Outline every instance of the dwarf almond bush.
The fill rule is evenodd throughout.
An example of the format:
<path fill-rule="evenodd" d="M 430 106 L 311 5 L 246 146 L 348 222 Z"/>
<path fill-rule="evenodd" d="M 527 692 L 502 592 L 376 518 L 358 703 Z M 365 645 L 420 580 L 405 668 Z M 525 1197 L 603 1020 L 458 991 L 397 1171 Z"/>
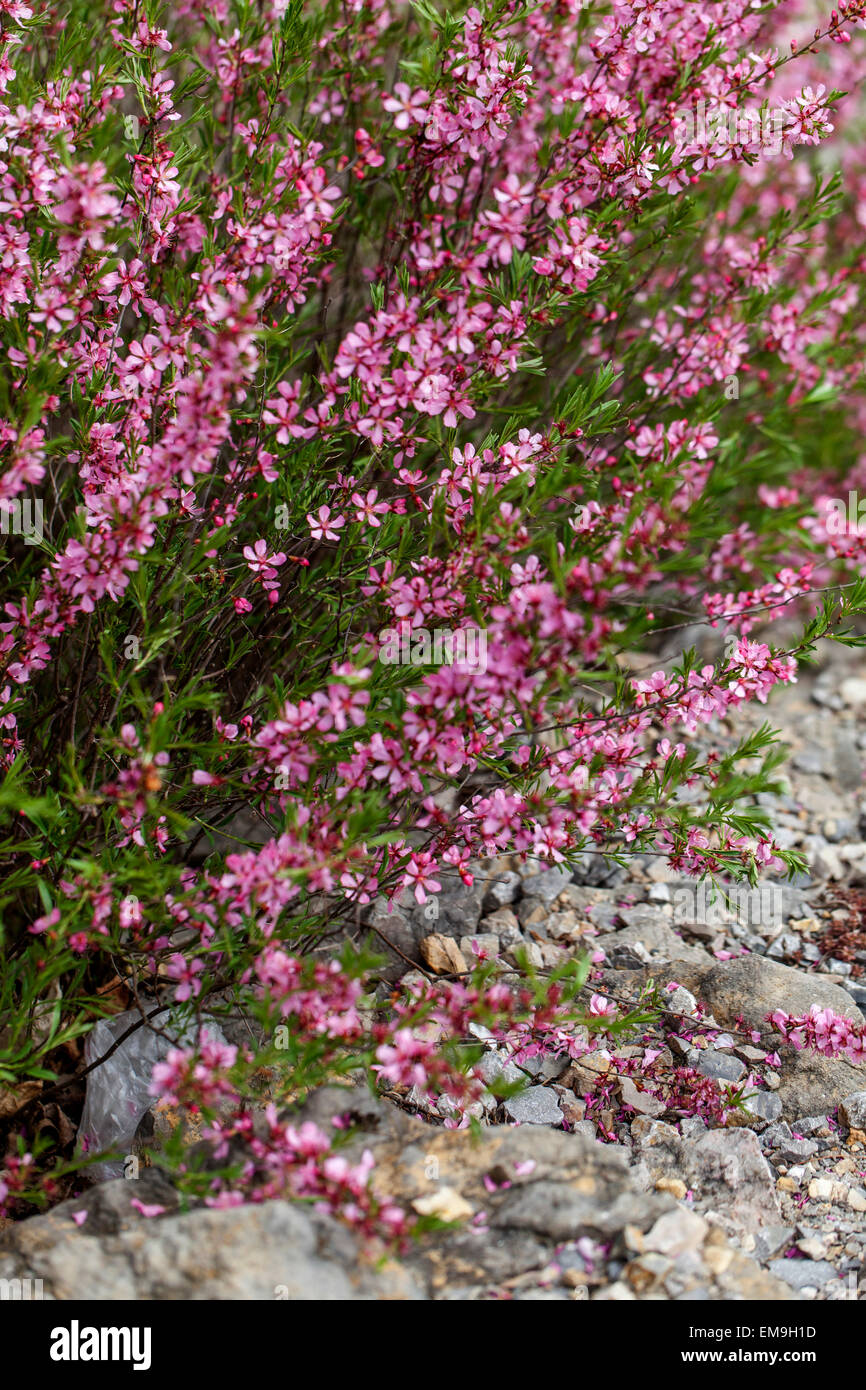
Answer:
<path fill-rule="evenodd" d="M 466 1124 L 480 1088 L 473 1026 L 521 1049 L 580 1049 L 643 1029 L 664 1010 L 655 994 L 623 1013 L 584 996 L 590 962 L 506 984 L 483 958 L 467 976 L 383 994 L 362 927 L 370 903 L 407 894 L 420 905 L 502 853 L 572 867 L 587 848 L 620 861 L 652 851 L 686 877 L 734 880 L 796 871 L 752 797 L 771 788 L 780 757 L 769 725 L 723 749 L 718 725 L 795 676 L 823 635 L 857 643 L 866 530 L 840 521 L 838 501 L 865 484 L 862 281 L 866 178 L 860 86 L 866 6 L 719 0 L 491 0 L 468 6 L 432 0 L 182 0 L 178 3 L 0 0 L 0 486 L 2 821 L 0 1118 L 9 1148 L 0 1191 L 12 1216 L 67 1189 L 93 1154 L 73 1152 L 63 1106 L 80 1085 L 81 1042 L 98 1017 L 131 1006 L 139 1029 L 242 1011 L 255 1023 L 246 1046 L 180 1036 L 153 1074 L 153 1094 L 205 1114 L 224 1172 L 184 1172 L 188 1185 L 220 1204 L 286 1193 L 323 1202 L 369 1232 L 405 1233 L 407 1220 L 315 1126 L 291 1124 L 274 1103 L 257 1126 L 250 1106 L 263 1068 L 280 1073 L 286 1097 L 348 1072 L 446 1097 L 445 1123 Z M 692 647 L 663 658 L 670 632 L 699 624 L 725 635 L 724 655 L 703 665 Z M 686 1074 L 671 1081 L 678 1108 L 724 1116 L 727 1100 Z"/>

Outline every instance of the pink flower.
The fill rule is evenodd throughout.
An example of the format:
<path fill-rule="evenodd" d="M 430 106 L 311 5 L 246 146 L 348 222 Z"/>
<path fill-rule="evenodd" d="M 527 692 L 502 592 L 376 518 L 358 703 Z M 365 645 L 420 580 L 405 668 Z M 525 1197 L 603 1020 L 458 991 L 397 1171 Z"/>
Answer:
<path fill-rule="evenodd" d="M 376 1051 L 378 1062 L 373 1069 L 378 1072 L 381 1078 L 398 1084 L 426 1086 L 427 1075 L 423 1060 L 429 1057 L 433 1049 L 433 1044 L 416 1038 L 409 1029 L 402 1029 L 395 1034 L 393 1044 L 383 1044 Z"/>
<path fill-rule="evenodd" d="M 416 900 L 421 904 L 427 901 L 427 890 L 438 892 L 441 888 L 441 884 L 435 877 L 435 866 L 432 855 L 424 851 L 413 852 L 404 874 L 404 882 L 413 889 Z"/>
<path fill-rule="evenodd" d="M 158 1204 L 148 1204 L 144 1203 L 137 1198 L 131 1198 L 130 1205 L 134 1208 L 146 1219 L 150 1219 L 165 1214 L 167 1208 Z M 86 1212 L 81 1214 L 86 1216 Z"/>
<path fill-rule="evenodd" d="M 283 552 L 269 553 L 267 543 L 264 539 L 259 539 L 254 546 L 244 546 L 243 555 L 247 561 L 248 567 L 259 579 L 266 589 L 274 587 L 272 581 L 276 579 L 276 567 L 281 566 L 286 562 L 286 556 Z"/>
<path fill-rule="evenodd" d="M 351 499 L 356 508 L 355 519 L 360 523 L 365 523 L 375 528 L 381 525 L 379 517 L 390 510 L 388 502 L 377 502 L 377 489 L 372 489 L 367 492 L 366 497 L 362 497 L 359 493 L 353 493 Z"/>
<path fill-rule="evenodd" d="M 202 972 L 204 965 L 200 959 L 196 958 L 188 962 L 181 953 L 175 953 L 170 957 L 166 970 L 168 977 L 173 980 L 180 981 L 175 992 L 175 998 L 178 1002 L 182 1002 L 192 997 L 197 997 L 201 990 L 201 981 L 196 977 Z"/>
<path fill-rule="evenodd" d="M 423 124 L 426 119 L 429 95 L 425 89 L 418 89 L 413 93 L 406 83 L 400 82 L 395 84 L 393 96 L 386 96 L 383 101 L 384 110 L 395 114 L 394 125 L 399 130 L 406 130 L 413 123 Z"/>
<path fill-rule="evenodd" d="M 339 540 L 338 530 L 345 525 L 345 517 L 336 514 L 332 515 L 331 510 L 328 506 L 324 505 L 319 508 L 317 515 L 308 513 L 306 518 L 310 526 L 310 532 L 314 540 Z"/>
<path fill-rule="evenodd" d="M 595 1017 L 610 1017 L 615 1015 L 615 1006 L 612 1002 L 599 995 L 594 993 L 591 997 L 589 1008 L 589 1013 Z"/>
<path fill-rule="evenodd" d="M 58 924 L 61 919 L 60 909 L 55 907 L 45 914 L 36 919 L 28 929 L 31 934 L 39 934 Z"/>

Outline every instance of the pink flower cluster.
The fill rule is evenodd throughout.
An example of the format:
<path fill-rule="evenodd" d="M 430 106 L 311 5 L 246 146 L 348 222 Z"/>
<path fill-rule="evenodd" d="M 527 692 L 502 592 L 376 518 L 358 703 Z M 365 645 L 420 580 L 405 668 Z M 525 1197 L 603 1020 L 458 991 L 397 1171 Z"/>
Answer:
<path fill-rule="evenodd" d="M 807 1014 L 796 1016 L 779 1009 L 766 1016 L 786 1041 L 799 1050 L 808 1049 L 829 1057 L 844 1057 L 858 1065 L 866 1061 L 866 1025 L 854 1023 L 846 1017 L 835 1014 L 832 1010 L 813 1005 Z"/>

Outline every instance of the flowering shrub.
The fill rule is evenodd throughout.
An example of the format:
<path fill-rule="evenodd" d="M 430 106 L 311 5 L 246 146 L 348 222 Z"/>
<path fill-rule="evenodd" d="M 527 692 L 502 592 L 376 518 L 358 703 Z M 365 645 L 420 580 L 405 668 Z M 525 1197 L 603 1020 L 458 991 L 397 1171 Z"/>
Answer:
<path fill-rule="evenodd" d="M 854 1023 L 849 1019 L 814 1004 L 806 1015 L 793 1016 L 782 1010 L 775 1011 L 769 1018 L 785 1041 L 799 1050 L 808 1049 L 831 1058 L 844 1057 L 856 1064 L 862 1064 L 866 1058 L 866 1027 Z"/>
<path fill-rule="evenodd" d="M 839 528 L 833 498 L 865 483 L 861 286 L 866 174 L 857 97 L 866 4 L 853 0 L 830 12 L 744 0 L 494 0 L 472 7 L 425 0 L 222 0 L 0 3 L 0 502 L 5 593 L 0 645 L 3 851 L 0 1079 L 12 1150 L 5 1186 L 21 1194 L 41 1163 L 50 1185 L 69 1170 L 62 1137 L 31 1137 L 34 1108 L 61 1094 L 78 1039 L 119 996 L 151 1016 L 167 999 L 197 1018 L 243 1007 L 261 1026 L 246 1050 L 175 1049 L 155 1075 L 155 1090 L 204 1107 L 225 1138 L 252 1146 L 243 1179 L 216 1179 L 215 1201 L 287 1188 L 398 1229 L 403 1219 L 367 1196 L 366 1176 L 269 1111 L 267 1133 L 254 1133 L 246 1106 L 257 1070 L 278 1060 L 292 1093 L 357 1068 L 451 1097 L 461 1124 L 475 1095 L 469 1023 L 549 1042 L 549 1030 L 607 1026 L 577 999 L 587 974 L 511 988 L 479 970 L 386 1007 L 364 950 L 327 955 L 328 936 L 357 928 L 375 897 L 427 899 L 500 852 L 574 865 L 585 846 L 618 859 L 654 851 L 685 876 L 743 878 L 797 869 L 750 798 L 770 788 L 779 757 L 768 727 L 723 752 L 716 723 L 796 677 L 797 662 L 864 608 L 866 532 Z M 427 660 L 425 641 L 438 631 L 485 634 L 483 669 Z M 725 655 L 702 665 L 692 648 L 664 660 L 666 636 L 695 622 L 726 630 Z M 795 616 L 803 633 L 774 647 L 749 633 Z M 382 660 L 383 633 L 398 634 L 421 659 Z"/>

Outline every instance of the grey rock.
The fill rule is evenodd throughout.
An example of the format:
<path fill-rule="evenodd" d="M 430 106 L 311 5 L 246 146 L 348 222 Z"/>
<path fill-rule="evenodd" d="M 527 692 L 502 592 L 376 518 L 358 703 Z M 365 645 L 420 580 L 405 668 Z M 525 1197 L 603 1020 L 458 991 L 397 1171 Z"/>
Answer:
<path fill-rule="evenodd" d="M 517 918 L 512 910 L 506 907 L 497 910 L 482 919 L 480 926 L 482 933 L 486 935 L 495 935 L 498 939 L 503 950 L 507 950 L 524 942 L 523 936 Z"/>
<path fill-rule="evenodd" d="M 492 1238 L 479 1240 L 476 1230 L 458 1230 L 432 1243 L 429 1250 L 410 1253 L 403 1261 L 421 1274 L 426 1282 L 433 1282 L 433 1296 L 438 1299 L 473 1298 L 485 1295 L 491 1285 L 544 1268 L 553 1257 L 553 1243 L 528 1231 L 498 1230 Z M 444 1254 L 447 1275 L 433 1262 L 440 1249 Z M 537 1130 L 526 1133 L 545 1133 Z"/>
<path fill-rule="evenodd" d="M 719 927 L 729 924 L 738 936 L 751 930 L 752 934 L 769 934 L 780 929 L 788 920 L 806 915 L 803 894 L 793 887 L 770 879 L 761 879 L 753 886 L 741 883 L 731 885 L 713 899 L 711 887 L 702 883 L 689 890 L 686 886 L 676 892 L 686 906 L 692 898 L 694 920 Z"/>
<path fill-rule="evenodd" d="M 842 985 L 846 991 L 861 1010 L 866 1006 L 866 987 L 858 981 L 853 981 L 845 980 Z"/>
<path fill-rule="evenodd" d="M 772 890 L 774 905 L 777 901 L 780 906 L 782 919 L 788 921 L 793 918 L 800 919 L 807 915 L 807 902 L 801 889 L 795 884 L 780 883 L 767 879 L 760 879 L 757 886 L 761 894 L 765 894 L 768 888 Z"/>
<path fill-rule="evenodd" d="M 351 1231 L 305 1206 L 276 1201 L 219 1211 L 198 1207 L 180 1214 L 177 1195 L 164 1174 L 146 1169 L 137 1182 L 111 1181 L 41 1216 L 13 1225 L 0 1234 L 0 1278 L 43 1278 L 47 1298 L 99 1300 L 218 1300 L 283 1298 L 332 1301 L 434 1298 L 464 1301 L 488 1298 L 491 1288 L 509 1280 L 516 1295 L 548 1291 L 537 1277 L 557 1256 L 556 1245 L 586 1237 L 613 1245 L 616 1258 L 608 1279 L 623 1273 L 623 1282 L 601 1287 L 592 1298 L 685 1297 L 791 1299 L 790 1290 L 736 1251 L 727 1251 L 724 1271 L 715 1274 L 699 1252 L 702 1218 L 678 1206 L 668 1193 L 641 1190 L 625 1149 L 541 1125 L 489 1126 L 481 1134 L 430 1127 L 359 1086 L 332 1085 L 315 1092 L 291 1113 L 293 1124 L 311 1119 L 327 1131 L 336 1117 L 349 1117 L 359 1127 L 344 1150 L 351 1161 L 370 1147 L 389 1197 L 407 1206 L 442 1183 L 457 1190 L 473 1210 L 488 1213 L 488 1229 L 471 1226 L 427 1235 L 381 1269 L 367 1256 Z M 674 1259 L 669 1282 L 635 1295 L 625 1282 L 624 1226 L 651 1233 L 646 1268 L 667 1268 Z M 144 1220 L 131 1204 L 133 1196 L 165 1207 L 167 1214 Z M 670 1125 L 641 1122 L 663 1140 L 680 1138 Z M 85 1208 L 88 1219 L 79 1227 L 71 1217 Z"/>
<path fill-rule="evenodd" d="M 613 886 L 623 882 L 627 877 L 627 871 L 619 865 L 609 862 L 603 855 L 585 852 L 578 856 L 575 867 L 574 878 L 576 883 L 589 886 Z"/>
<path fill-rule="evenodd" d="M 688 1061 L 691 1066 L 706 1076 L 720 1081 L 737 1082 L 746 1072 L 746 1065 L 739 1058 L 710 1049 L 695 1049 L 689 1055 Z"/>
<path fill-rule="evenodd" d="M 611 942 L 605 949 L 605 968 L 615 973 L 623 971 L 637 971 L 652 963 L 653 959 L 641 943 L 632 944 L 628 943 L 618 945 Z"/>
<path fill-rule="evenodd" d="M 550 914 L 538 929 L 542 935 L 550 941 L 559 942 L 570 939 L 579 925 L 579 920 L 571 909 L 563 912 L 554 912 Z"/>
<path fill-rule="evenodd" d="M 661 906 L 651 903 L 626 907 L 620 907 L 619 914 L 626 929 L 633 928 L 639 930 L 648 929 L 652 932 L 658 927 L 671 927 L 671 915 L 665 912 Z"/>
<path fill-rule="evenodd" d="M 370 947 L 379 955 L 385 955 L 386 964 L 379 972 L 381 978 L 389 982 L 394 982 L 402 977 L 409 968 L 406 958 L 420 965 L 422 959 L 418 948 L 421 940 L 434 931 L 441 930 L 438 920 L 416 922 L 412 915 L 395 906 L 389 910 L 388 900 L 380 895 L 361 918 L 363 922 L 371 931 Z"/>
<path fill-rule="evenodd" d="M 113 1235 L 140 1225 L 142 1214 L 131 1204 L 134 1197 L 144 1205 L 160 1205 L 170 1214 L 176 1212 L 180 1205 L 180 1196 L 167 1175 L 156 1166 L 141 1169 L 139 1179 L 115 1179 L 94 1185 L 79 1196 L 60 1204 L 44 1217 L 33 1218 L 7 1229 L 0 1238 L 0 1249 L 4 1248 L 6 1236 L 11 1247 L 16 1247 L 21 1240 L 24 1249 L 29 1248 L 27 1243 L 31 1237 L 42 1239 L 43 1232 L 86 1230 L 89 1236 Z M 86 1222 L 80 1227 L 71 1220 L 72 1213 L 86 1212 Z"/>
<path fill-rule="evenodd" d="M 862 677 L 850 676 L 841 681 L 839 688 L 839 693 L 845 705 L 851 706 L 855 708 L 862 708 L 866 702 L 866 681 Z"/>
<path fill-rule="evenodd" d="M 600 1239 L 610 1239 L 619 1233 L 627 1223 L 647 1231 L 659 1217 L 675 1205 L 673 1198 L 663 1193 L 652 1194 L 621 1190 L 608 1202 L 589 1192 L 579 1192 L 563 1184 L 548 1180 L 541 1180 L 508 1193 L 490 1225 L 530 1230 L 547 1236 L 555 1241 L 576 1239 L 585 1234 Z"/>
<path fill-rule="evenodd" d="M 350 1124 L 362 1132 L 365 1147 L 387 1139 L 407 1136 L 414 1131 L 423 1133 L 425 1126 L 370 1092 L 362 1081 L 357 1084 L 333 1084 L 320 1087 L 313 1091 L 299 1108 L 281 1111 L 279 1117 L 283 1121 L 291 1115 L 293 1123 L 309 1120 L 326 1132 L 330 1132 L 336 1119 L 342 1127 Z"/>
<path fill-rule="evenodd" d="M 807 1137 L 820 1134 L 828 1131 L 826 1114 L 824 1115 L 800 1115 L 791 1121 L 791 1129 L 793 1134 L 802 1137 Z"/>
<path fill-rule="evenodd" d="M 492 878 L 487 887 L 482 902 L 482 912 L 487 913 L 493 913 L 498 909 L 509 905 L 515 901 L 518 895 L 521 884 L 520 876 L 516 872 L 510 871 L 505 871 Z"/>
<path fill-rule="evenodd" d="M 523 896 L 535 898 L 547 903 L 553 902 L 562 890 L 572 882 L 572 872 L 564 866 L 557 866 L 526 876 L 523 880 Z"/>
<path fill-rule="evenodd" d="M 794 888 L 805 890 L 809 890 L 815 886 L 815 880 L 808 870 L 805 872 L 796 872 L 790 885 Z"/>
<path fill-rule="evenodd" d="M 593 905 L 588 910 L 586 915 L 601 932 L 608 932 L 613 931 L 622 926 L 621 908 L 613 902 L 606 902 Z"/>
<path fill-rule="evenodd" d="M 704 1120 L 699 1117 L 688 1117 L 680 1122 L 680 1132 L 683 1138 L 701 1138 L 707 1131 L 707 1126 Z"/>
<path fill-rule="evenodd" d="M 666 1111 L 666 1103 L 652 1096 L 648 1091 L 639 1089 L 630 1078 L 624 1076 L 619 1079 L 620 1098 L 623 1105 L 632 1108 L 636 1113 L 651 1116 L 658 1116 Z"/>
<path fill-rule="evenodd" d="M 795 809 L 797 803 L 793 803 L 790 797 L 786 795 L 779 796 L 774 793 L 758 793 L 756 799 L 759 805 L 768 809 L 778 811 L 778 807 L 786 807 L 789 809 Z"/>
<path fill-rule="evenodd" d="M 840 693 L 831 685 L 825 684 L 821 679 L 812 686 L 811 697 L 812 701 L 821 706 L 835 710 L 843 709 L 845 703 Z"/>
<path fill-rule="evenodd" d="M 683 1138 L 670 1126 L 657 1121 L 645 1121 L 633 1123 L 632 1132 L 638 1156 L 647 1166 L 654 1181 L 661 1177 L 680 1177 L 695 1194 L 696 1202 L 701 1209 L 712 1210 L 729 1230 L 740 1232 L 779 1222 L 780 1212 L 773 1174 L 762 1152 L 757 1136 L 748 1128 L 710 1130 L 696 1140 Z"/>
<path fill-rule="evenodd" d="M 796 1242 L 797 1250 L 811 1259 L 818 1260 L 823 1260 L 827 1257 L 830 1239 L 821 1233 L 811 1234 L 814 1229 L 802 1225 L 799 1229 L 800 1238 Z"/>
<path fill-rule="evenodd" d="M 680 960 L 699 965 L 705 964 L 711 959 L 702 948 L 687 945 L 674 931 L 666 919 L 660 918 L 654 922 L 648 922 L 644 925 L 632 925 L 614 933 L 604 934 L 595 939 L 594 945 L 611 958 L 611 953 L 629 947 L 645 962 Z"/>
<path fill-rule="evenodd" d="M 503 1102 L 504 1108 L 512 1120 L 525 1124 L 562 1126 L 563 1116 L 558 1104 L 556 1094 L 545 1086 L 532 1086 Z"/>
<path fill-rule="evenodd" d="M 583 1136 L 593 1141 L 596 1141 L 597 1135 L 597 1130 L 596 1125 L 592 1121 L 584 1119 L 576 1122 L 572 1127 L 572 1132 Z"/>
<path fill-rule="evenodd" d="M 773 1175 L 763 1155 L 757 1138 L 751 1130 L 742 1128 L 731 1130 L 711 1130 L 691 1147 L 690 1168 L 699 1182 L 708 1202 L 715 1202 L 731 1222 L 745 1229 L 770 1224 L 779 1211 Z"/>
<path fill-rule="evenodd" d="M 748 928 L 738 923 L 733 923 L 730 928 L 730 935 L 749 952 L 758 955 L 763 955 L 767 953 L 767 940 L 757 935 Z"/>
<path fill-rule="evenodd" d="M 544 1054 L 522 1059 L 518 1064 L 521 1071 L 540 1081 L 551 1081 L 562 1075 L 570 1064 L 570 1059 L 567 1055 L 557 1056 Z"/>
<path fill-rule="evenodd" d="M 479 872 L 470 886 L 465 885 L 458 876 L 449 879 L 442 876 L 442 891 L 425 904 L 414 904 L 408 909 L 413 929 L 420 939 L 433 931 L 459 939 L 464 936 L 476 932 L 482 912 L 482 900 L 485 890 L 484 876 Z M 435 918 L 428 915 L 435 910 Z"/>
<path fill-rule="evenodd" d="M 202 864 L 209 854 L 224 856 L 236 852 L 239 840 L 262 845 L 272 838 L 270 828 L 253 808 L 248 806 L 240 809 L 228 818 L 224 825 L 225 834 L 213 830 L 205 837 L 193 828 L 187 835 L 189 862 L 193 864 Z"/>
<path fill-rule="evenodd" d="M 807 1259 L 782 1259 L 772 1259 L 769 1264 L 770 1272 L 796 1290 L 802 1290 L 809 1287 L 820 1288 L 839 1277 L 838 1272 L 832 1264 L 825 1260 L 818 1261 Z"/>
<path fill-rule="evenodd" d="M 850 1093 L 839 1104 L 839 1116 L 843 1124 L 855 1129 L 866 1130 L 866 1089 Z"/>
<path fill-rule="evenodd" d="M 508 1053 L 501 1049 L 493 1048 L 484 1053 L 475 1068 L 476 1073 L 481 1076 L 487 1086 L 499 1082 L 510 1084 L 521 1082 L 525 1080 L 525 1074 L 510 1059 Z"/>
<path fill-rule="evenodd" d="M 792 1137 L 791 1126 L 785 1121 L 780 1121 L 770 1125 L 761 1135 L 763 1147 L 776 1149 Z"/>
<path fill-rule="evenodd" d="M 695 1212 L 683 1207 L 679 1206 L 659 1217 L 645 1237 L 644 1248 L 648 1251 L 676 1257 L 700 1247 L 709 1231 L 708 1223 Z"/>
<path fill-rule="evenodd" d="M 779 1148 L 782 1158 L 787 1162 L 796 1164 L 807 1160 L 819 1151 L 819 1144 L 813 1140 L 805 1139 L 798 1140 L 790 1139 L 780 1144 Z"/>
<path fill-rule="evenodd" d="M 365 1260 L 359 1242 L 346 1227 L 303 1206 L 279 1200 L 222 1210 L 201 1208 L 181 1214 L 125 1221 L 113 1234 L 102 1234 L 88 1221 L 78 1228 L 70 1214 L 82 1207 L 81 1199 L 74 1199 L 48 1214 L 20 1223 L 0 1239 L 0 1278 L 39 1277 L 49 1298 L 93 1301 L 138 1300 L 342 1300 L 423 1297 L 422 1289 L 407 1271 L 393 1264 L 384 1272 Z M 105 1186 L 116 1189 L 111 1199 L 125 1206 L 145 1188 L 139 1183 L 118 1179 Z"/>
<path fill-rule="evenodd" d="M 802 848 L 815 875 L 820 879 L 841 880 L 845 875 L 845 869 L 837 850 L 817 837 L 809 837 L 804 839 Z"/>
<path fill-rule="evenodd" d="M 821 775 L 832 776 L 833 768 L 832 761 L 827 750 L 817 747 L 806 747 L 795 753 L 791 760 L 792 768 L 810 775 Z"/>
<path fill-rule="evenodd" d="M 863 760 L 858 751 L 856 740 L 852 735 L 843 732 L 837 735 L 834 744 L 834 757 L 836 778 L 843 789 L 849 791 L 862 790 L 863 778 Z"/>
<path fill-rule="evenodd" d="M 771 1225 L 759 1229 L 754 1236 L 754 1248 L 752 1252 L 755 1258 L 762 1261 L 767 1261 L 779 1254 L 789 1246 L 795 1234 L 795 1228 L 787 1225 Z"/>
<path fill-rule="evenodd" d="M 766 950 L 766 955 L 771 959 L 782 959 L 791 955 L 801 947 L 801 939 L 795 932 L 782 932 L 771 944 Z"/>
<path fill-rule="evenodd" d="M 680 985 L 667 994 L 665 1001 L 665 1007 L 674 1013 L 694 1017 L 697 1013 L 697 1001 L 692 993 Z"/>
<path fill-rule="evenodd" d="M 562 908 L 569 908 L 574 910 L 584 917 L 590 916 L 597 907 L 605 905 L 616 907 L 615 896 L 613 890 L 607 888 L 586 886 L 572 882 L 563 888 L 558 896 L 558 902 Z"/>
<path fill-rule="evenodd" d="M 515 905 L 516 916 L 521 927 L 525 930 L 531 927 L 534 931 L 543 931 L 544 925 L 553 912 L 549 902 L 545 899 L 524 895 Z"/>
<path fill-rule="evenodd" d="M 751 1114 L 760 1119 L 771 1123 L 779 1120 L 783 1112 L 783 1102 L 779 1095 L 774 1092 L 760 1091 L 746 1098 L 744 1104 L 747 1111 Z"/>
<path fill-rule="evenodd" d="M 866 882 L 866 854 L 850 861 L 847 878 L 851 885 L 856 886 L 863 886 Z M 858 850 L 865 847 L 857 846 Z"/>
<path fill-rule="evenodd" d="M 857 832 L 857 824 L 851 817 L 834 817 L 824 821 L 822 831 L 826 839 L 831 843 L 850 842 Z"/>
<path fill-rule="evenodd" d="M 786 1046 L 778 1049 L 782 1062 L 780 1086 L 776 1094 L 782 1103 L 783 1113 L 790 1118 L 806 1111 L 829 1113 L 849 1094 L 862 1087 L 866 1081 L 866 1067 L 854 1065 L 843 1059 L 832 1059 Z M 797 1127 L 792 1121 L 792 1126 L 797 1133 Z"/>
<path fill-rule="evenodd" d="M 478 951 L 484 952 L 487 957 L 491 959 L 498 957 L 501 951 L 501 939 L 493 933 L 487 934 L 479 932 L 464 936 L 459 939 L 459 948 L 470 971 L 478 962 Z"/>
<path fill-rule="evenodd" d="M 826 962 L 825 970 L 829 974 L 842 977 L 850 976 L 852 969 L 851 963 L 832 958 Z"/>
<path fill-rule="evenodd" d="M 652 903 L 669 903 L 671 900 L 671 890 L 669 885 L 665 883 L 659 883 L 650 885 L 647 895 L 648 901 Z"/>

